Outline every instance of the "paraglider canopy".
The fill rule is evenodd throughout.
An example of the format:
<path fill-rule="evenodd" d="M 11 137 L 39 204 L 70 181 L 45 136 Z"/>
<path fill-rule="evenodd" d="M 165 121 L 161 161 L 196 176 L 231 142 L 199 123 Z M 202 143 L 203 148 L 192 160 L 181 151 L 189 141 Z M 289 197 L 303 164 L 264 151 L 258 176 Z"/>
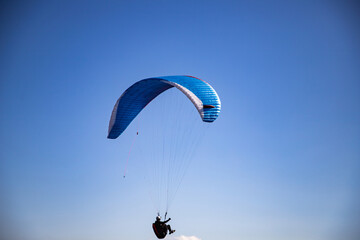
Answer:
<path fill-rule="evenodd" d="M 117 101 L 114 107 L 109 124 L 108 138 L 114 139 L 123 133 L 123 132 L 133 120 L 153 99 L 163 92 L 171 88 L 175 87 L 185 94 L 193 103 L 200 115 L 203 122 L 211 122 L 215 121 L 219 114 L 221 109 L 220 99 L 215 91 L 209 84 L 202 80 L 191 76 L 165 76 L 163 77 L 149 78 L 137 82 L 128 88 Z"/>

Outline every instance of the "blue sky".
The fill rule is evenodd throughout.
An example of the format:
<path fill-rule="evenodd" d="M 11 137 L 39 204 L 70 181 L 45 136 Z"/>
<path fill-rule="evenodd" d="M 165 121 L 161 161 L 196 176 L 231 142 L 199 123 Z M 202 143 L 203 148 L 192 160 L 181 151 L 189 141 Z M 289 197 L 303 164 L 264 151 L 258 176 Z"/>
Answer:
<path fill-rule="evenodd" d="M 1 4 L 0 27 L 0 171 L 1 209 L 0 230 L 14 239 L 39 240 L 155 239 L 150 225 L 154 218 L 154 211 L 146 192 L 140 161 L 130 161 L 126 180 L 122 178 L 124 162 L 132 137 L 129 132 L 116 141 L 106 139 L 108 123 L 114 103 L 124 90 L 135 82 L 147 77 L 186 74 L 202 78 L 215 88 L 222 101 L 222 111 L 217 121 L 211 125 L 185 178 L 173 204 L 171 216 L 177 239 L 186 240 L 182 235 L 204 240 L 227 239 L 309 239 L 357 239 L 359 222 L 360 118 L 360 57 L 359 6 L 352 2 L 318 1 L 162 1 L 21 1 Z"/>

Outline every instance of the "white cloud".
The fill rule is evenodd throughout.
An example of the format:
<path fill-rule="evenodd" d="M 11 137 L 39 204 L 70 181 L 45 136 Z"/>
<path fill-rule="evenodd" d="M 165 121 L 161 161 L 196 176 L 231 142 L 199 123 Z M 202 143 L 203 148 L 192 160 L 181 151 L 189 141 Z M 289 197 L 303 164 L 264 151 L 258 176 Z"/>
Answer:
<path fill-rule="evenodd" d="M 182 235 L 178 237 L 175 237 L 172 239 L 177 240 L 201 240 L 201 239 L 195 236 L 186 236 Z"/>

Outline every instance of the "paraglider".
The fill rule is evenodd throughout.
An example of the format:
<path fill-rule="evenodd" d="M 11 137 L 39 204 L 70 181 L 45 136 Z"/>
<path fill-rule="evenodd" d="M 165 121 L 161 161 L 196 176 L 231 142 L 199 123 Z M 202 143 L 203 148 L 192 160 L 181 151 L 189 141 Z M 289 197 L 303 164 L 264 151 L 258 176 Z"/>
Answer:
<path fill-rule="evenodd" d="M 145 119 L 145 121 L 151 120 L 157 117 L 166 124 L 174 125 L 167 128 L 162 124 L 158 129 L 154 129 L 156 135 L 150 138 L 147 145 L 151 144 L 151 149 L 154 149 L 157 145 L 161 145 L 157 153 L 157 157 L 154 157 L 154 163 L 149 164 L 156 167 L 154 167 L 155 176 L 151 177 L 154 186 L 158 188 L 156 196 L 159 200 L 153 200 L 157 210 L 158 216 L 153 226 L 154 232 L 158 238 L 165 238 L 168 231 L 171 235 L 175 230 L 171 229 L 170 225 L 165 224 L 171 219 L 162 222 L 160 216 L 162 208 L 161 203 L 166 202 L 166 213 L 177 191 L 195 150 L 200 138 L 196 132 L 196 124 L 192 123 L 187 127 L 181 128 L 193 115 L 189 116 L 181 112 L 182 109 L 188 109 L 188 107 L 177 107 L 171 104 L 170 101 L 164 101 L 164 106 L 161 106 L 162 113 L 165 117 L 157 116 L 157 114 L 152 112 L 150 118 Z M 190 76 L 165 76 L 145 79 L 137 82 L 128 88 L 120 97 L 117 101 L 113 109 L 109 123 L 108 134 L 108 139 L 115 139 L 121 135 L 128 127 L 135 118 L 156 98 L 161 94 L 172 88 L 181 91 L 174 91 L 182 93 L 191 101 L 201 118 L 202 122 L 196 119 L 195 123 L 204 122 L 210 123 L 216 121 L 221 109 L 221 102 L 215 90 L 206 82 L 198 78 Z M 163 140 L 158 140 L 160 132 L 163 132 Z M 141 137 L 146 137 L 148 134 L 142 130 Z M 175 117 L 169 117 L 170 114 L 175 114 Z M 138 129 L 135 136 L 139 135 Z M 172 130 L 173 135 L 168 134 Z M 154 144 L 157 140 L 160 144 Z M 162 120 L 166 117 L 168 121 Z M 182 103 L 184 98 L 181 96 Z M 170 106 L 165 106 L 166 104 L 170 104 Z"/>
<path fill-rule="evenodd" d="M 166 237 L 168 231 L 170 235 L 171 234 L 175 232 L 175 230 L 172 230 L 170 225 L 166 224 L 168 222 L 172 219 L 170 217 L 168 220 L 162 221 L 160 216 L 158 216 L 157 215 L 156 220 L 152 225 L 155 235 L 160 239 L 162 239 Z"/>

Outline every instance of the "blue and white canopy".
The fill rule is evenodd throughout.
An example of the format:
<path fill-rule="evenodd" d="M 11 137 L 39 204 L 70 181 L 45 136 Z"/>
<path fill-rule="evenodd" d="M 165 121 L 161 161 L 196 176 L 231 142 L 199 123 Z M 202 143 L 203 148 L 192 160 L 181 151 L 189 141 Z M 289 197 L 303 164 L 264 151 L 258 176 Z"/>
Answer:
<path fill-rule="evenodd" d="M 191 76 L 165 76 L 163 77 L 149 78 L 137 82 L 128 88 L 120 97 L 117 101 L 113 109 L 109 125 L 108 138 L 114 139 L 121 135 L 123 132 L 133 120 L 153 99 L 163 92 L 173 87 L 175 87 L 185 94 L 192 102 L 197 109 L 201 117 L 204 122 L 212 122 L 216 120 L 221 110 L 221 102 L 216 92 L 209 84 L 202 80 Z"/>

